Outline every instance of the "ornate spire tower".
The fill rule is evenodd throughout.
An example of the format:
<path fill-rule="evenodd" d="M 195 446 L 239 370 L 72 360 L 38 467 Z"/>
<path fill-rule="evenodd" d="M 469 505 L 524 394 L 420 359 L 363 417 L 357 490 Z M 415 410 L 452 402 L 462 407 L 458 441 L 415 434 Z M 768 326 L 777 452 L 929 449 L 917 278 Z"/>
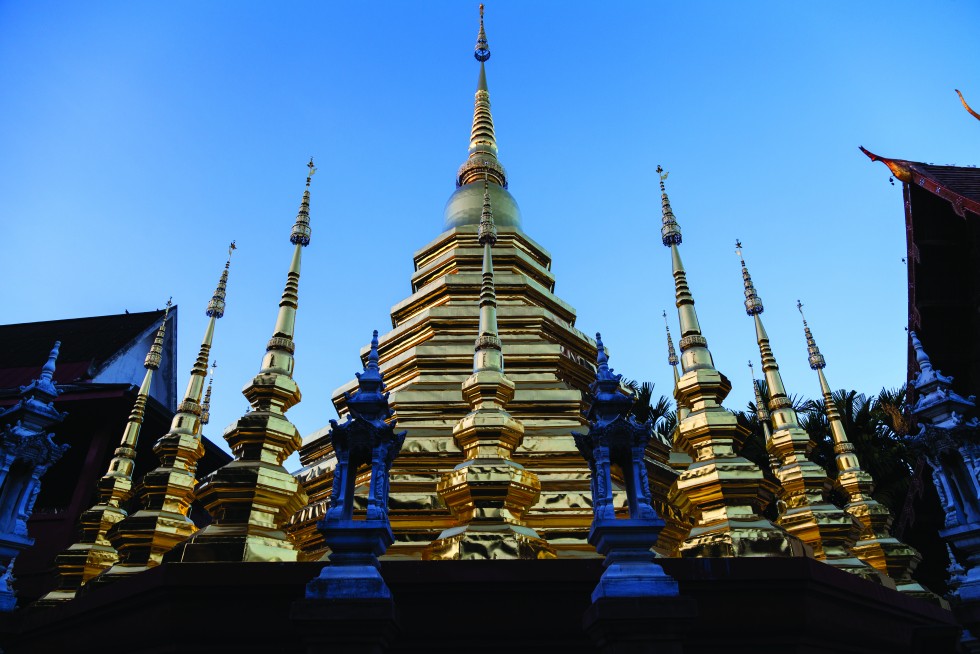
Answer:
<path fill-rule="evenodd" d="M 765 377 L 769 393 L 768 409 L 773 429 L 766 448 L 782 463 L 774 473 L 781 484 L 779 498 L 786 508 L 780 514 L 777 523 L 812 548 L 815 557 L 846 571 L 880 582 L 880 575 L 853 555 L 850 550 L 860 535 L 860 525 L 847 513 L 833 505 L 828 499 L 831 483 L 823 469 L 808 458 L 808 452 L 812 447 L 809 435 L 801 426 L 786 390 L 766 332 L 761 319 L 765 307 L 756 291 L 742 255 L 741 243 L 736 240 L 736 252 L 741 264 L 747 315 L 753 319 Z"/>
<path fill-rule="evenodd" d="M 844 509 L 862 525 L 859 541 L 850 549 L 863 561 L 894 581 L 898 590 L 916 596 L 933 600 L 935 596 L 910 577 L 922 558 L 917 550 L 893 537 L 889 531 L 893 517 L 888 509 L 872 497 L 874 482 L 870 475 L 862 469 L 853 445 L 847 437 L 843 421 L 834 400 L 832 391 L 824 372 L 826 362 L 817 345 L 802 310 L 802 303 L 798 300 L 797 307 L 802 317 L 807 346 L 809 366 L 817 373 L 833 443 L 838 474 L 836 484 L 848 499 Z"/>
<path fill-rule="evenodd" d="M 673 213 L 664 184 L 667 174 L 658 166 L 662 196 L 663 223 L 661 232 L 663 244 L 670 249 L 681 337 L 680 342 L 682 374 L 677 382 L 677 401 L 690 407 L 690 414 L 680 423 L 675 447 L 693 452 L 695 461 L 679 477 L 671 494 L 683 494 L 687 496 L 697 516 L 695 525 L 679 549 L 684 557 L 789 556 L 803 554 L 803 547 L 797 539 L 774 525 L 760 514 L 773 496 L 774 489 L 754 464 L 737 454 L 749 432 L 720 404 L 732 388 L 729 380 L 715 369 L 694 308 L 694 303 L 678 248 L 682 240 L 681 231 Z"/>
<path fill-rule="evenodd" d="M 523 232 L 516 202 L 505 187 L 508 182 L 496 154 L 501 132 L 491 119 L 487 81 L 489 47 L 483 29 L 474 52 L 479 75 L 472 123 L 467 116 L 469 150 L 446 208 L 444 231 L 415 253 L 410 294 L 391 309 L 391 331 L 379 335 L 378 355 L 400 430 L 406 430 L 406 444 L 391 468 L 391 526 L 396 540 L 385 556 L 418 558 L 438 535 L 460 525 L 435 488 L 466 458 L 453 435 L 454 426 L 474 409 L 460 394 L 460 385 L 473 374 L 473 340 L 482 313 L 478 306 L 482 283 L 484 246 L 478 238 L 485 196 L 489 195 L 497 237 L 492 254 L 499 338 L 507 344 L 507 377 L 516 388 L 505 410 L 525 427 L 522 448 L 507 457 L 538 475 L 542 498 L 521 519 L 559 552 L 574 556 L 597 556 L 586 538 L 592 518 L 587 467 L 575 446 L 570 432 L 586 427 L 582 394 L 593 380 L 596 343 L 577 328 L 575 310 L 555 294 L 556 284 L 548 251 Z M 299 457 L 304 467 L 298 474 L 312 502 L 295 516 L 290 527 L 303 550 L 303 558 L 321 558 L 326 546 L 315 523 L 327 513 L 335 456 L 327 425 L 306 438 Z M 349 412 L 347 394 L 358 388 L 354 378 L 333 392 L 333 403 L 342 418 Z M 496 354 L 488 351 L 480 355 L 491 360 Z M 364 360 L 370 349 L 365 345 L 361 354 Z"/>
<path fill-rule="evenodd" d="M 290 235 L 293 252 L 273 334 L 267 345 L 259 373 L 242 391 L 252 408 L 225 432 L 225 437 L 236 459 L 202 479 L 196 495 L 215 521 L 171 552 L 172 559 L 186 561 L 295 561 L 298 553 L 282 528 L 291 516 L 307 504 L 307 496 L 296 480 L 282 465 L 286 458 L 300 447 L 302 440 L 298 430 L 285 416 L 286 411 L 301 401 L 301 393 L 293 378 L 295 345 L 294 340 L 302 251 L 310 242 L 310 185 L 315 169 L 311 158 L 301 205 Z"/>
<path fill-rule="evenodd" d="M 165 553 L 194 533 L 197 526 L 187 517 L 196 484 L 197 463 L 205 451 L 200 437 L 201 399 L 209 361 L 216 321 L 225 314 L 226 292 L 231 256 L 236 247 L 234 240 L 229 246 L 228 257 L 214 293 L 205 311 L 209 319 L 197 357 L 192 367 L 187 388 L 167 434 L 161 437 L 153 448 L 160 461 L 159 466 L 145 475 L 136 491 L 142 508 L 111 527 L 107 533 L 108 539 L 119 555 L 119 561 L 90 582 L 104 583 L 160 565 Z"/>
<path fill-rule="evenodd" d="M 770 421 L 770 415 L 767 409 L 763 398 L 760 384 L 754 375 L 754 367 L 752 361 L 748 360 L 748 365 L 754 392 L 756 412 L 757 419 L 762 428 L 765 445 L 769 456 L 771 472 L 775 475 L 782 464 L 775 451 L 771 446 L 772 437 L 772 433 Z"/>
<path fill-rule="evenodd" d="M 484 180 L 484 203 L 478 238 L 483 248 L 483 272 L 479 306 L 480 314 L 472 374 L 462 385 L 462 395 L 471 407 L 470 413 L 458 422 L 453 432 L 455 442 L 463 450 L 465 460 L 444 477 L 437 487 L 441 496 L 458 521 L 458 525 L 444 531 L 426 550 L 426 559 L 553 558 L 553 550 L 522 520 L 529 508 L 536 503 L 540 494 L 540 484 L 536 475 L 511 459 L 513 452 L 523 442 L 524 426 L 506 411 L 506 406 L 514 397 L 515 385 L 504 373 L 504 358 L 498 331 L 492 250 L 498 238 L 492 212 L 488 180 Z"/>
<path fill-rule="evenodd" d="M 98 503 L 82 514 L 80 521 L 82 533 L 80 539 L 55 558 L 60 578 L 59 587 L 39 599 L 38 605 L 54 604 L 72 599 L 80 587 L 118 561 L 118 554 L 106 536 L 110 528 L 127 516 L 126 506 L 132 495 L 132 477 L 135 464 L 136 449 L 154 373 L 160 367 L 167 322 L 172 302 L 168 300 L 163 318 L 144 362 L 146 372 L 120 442 L 114 453 L 107 472 L 97 484 Z"/>

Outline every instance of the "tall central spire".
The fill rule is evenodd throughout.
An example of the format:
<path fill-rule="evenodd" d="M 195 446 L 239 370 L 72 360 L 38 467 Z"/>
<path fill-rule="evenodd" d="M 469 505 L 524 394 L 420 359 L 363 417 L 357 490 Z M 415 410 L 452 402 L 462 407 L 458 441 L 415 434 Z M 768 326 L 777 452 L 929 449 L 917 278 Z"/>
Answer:
<path fill-rule="evenodd" d="M 468 155 L 466 160 L 457 171 L 456 184 L 457 189 L 447 204 L 445 214 L 445 228 L 479 224 L 481 217 L 479 186 L 480 180 L 488 182 L 496 214 L 496 223 L 503 227 L 520 227 L 520 213 L 515 201 L 507 190 L 508 184 L 505 171 L 498 159 L 498 151 L 486 74 L 486 64 L 491 54 L 484 26 L 484 5 L 480 4 L 480 25 L 474 55 L 480 67 L 475 97 Z"/>

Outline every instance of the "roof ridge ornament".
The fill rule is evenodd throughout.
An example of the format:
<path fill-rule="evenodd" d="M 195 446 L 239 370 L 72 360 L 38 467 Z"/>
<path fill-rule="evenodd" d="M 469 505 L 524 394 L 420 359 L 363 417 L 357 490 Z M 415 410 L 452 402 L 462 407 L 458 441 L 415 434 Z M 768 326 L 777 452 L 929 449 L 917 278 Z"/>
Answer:
<path fill-rule="evenodd" d="M 980 114 L 973 110 L 970 106 L 966 101 L 962 93 L 958 89 L 954 89 L 959 97 L 961 102 L 966 110 L 976 119 L 980 120 Z"/>

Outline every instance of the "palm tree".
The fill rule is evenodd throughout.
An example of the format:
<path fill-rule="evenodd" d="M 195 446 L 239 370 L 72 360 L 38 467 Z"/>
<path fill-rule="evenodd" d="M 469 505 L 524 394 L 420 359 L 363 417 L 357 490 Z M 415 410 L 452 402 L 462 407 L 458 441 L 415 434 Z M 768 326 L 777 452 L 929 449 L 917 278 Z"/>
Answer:
<path fill-rule="evenodd" d="M 634 380 L 623 380 L 624 385 L 633 390 L 635 394 L 635 401 L 630 413 L 638 422 L 643 423 L 651 419 L 654 424 L 654 431 L 666 442 L 670 443 L 676 422 L 676 414 L 672 407 L 673 403 L 668 397 L 661 395 L 654 401 L 654 389 L 655 385 L 651 382 L 645 382 L 639 383 Z"/>

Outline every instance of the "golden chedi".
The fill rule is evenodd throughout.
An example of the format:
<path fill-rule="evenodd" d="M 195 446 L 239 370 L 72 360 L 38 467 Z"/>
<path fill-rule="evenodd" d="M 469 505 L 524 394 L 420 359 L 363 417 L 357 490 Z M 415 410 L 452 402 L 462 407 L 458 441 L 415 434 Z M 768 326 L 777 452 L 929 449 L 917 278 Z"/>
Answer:
<path fill-rule="evenodd" d="M 260 371 L 242 391 L 252 408 L 226 430 L 224 437 L 236 458 L 202 480 L 196 495 L 214 521 L 176 549 L 167 558 L 182 561 L 295 561 L 298 553 L 282 528 L 293 514 L 307 504 L 307 496 L 295 478 L 281 465 L 301 444 L 301 437 L 297 429 L 285 416 L 286 411 L 301 401 L 300 390 L 293 378 L 295 345 L 294 340 L 302 251 L 310 242 L 310 183 L 315 170 L 311 158 L 306 184 L 297 217 L 290 234 L 293 252 L 273 334 L 266 348 Z"/>
<path fill-rule="evenodd" d="M 154 373 L 160 367 L 167 322 L 172 304 L 168 299 L 163 318 L 144 362 L 146 372 L 127 422 L 120 444 L 115 451 L 107 472 L 99 481 L 97 486 L 98 502 L 80 516 L 81 535 L 78 541 L 56 557 L 55 563 L 59 576 L 59 586 L 39 599 L 35 605 L 44 606 L 73 599 L 80 587 L 118 561 L 118 553 L 107 538 L 109 529 L 127 516 L 126 505 L 132 496 L 133 475 L 137 445 Z"/>
<path fill-rule="evenodd" d="M 691 454 L 694 461 L 680 475 L 671 490 L 672 503 L 682 507 L 689 501 L 695 524 L 679 549 L 683 557 L 779 556 L 803 555 L 804 551 L 800 541 L 761 515 L 764 508 L 773 498 L 775 489 L 755 464 L 737 454 L 749 432 L 720 404 L 732 388 L 729 380 L 716 369 L 700 327 L 678 247 L 682 240 L 680 228 L 673 214 L 664 185 L 667 174 L 659 168 L 662 196 L 663 224 L 661 232 L 664 245 L 670 248 L 681 337 L 680 342 L 682 373 L 676 384 L 675 397 L 679 407 L 684 406 L 689 412 L 679 423 L 675 447 Z"/>
<path fill-rule="evenodd" d="M 137 496 L 141 508 L 112 527 L 107 534 L 109 541 L 119 554 L 119 561 L 94 579 L 91 583 L 104 583 L 160 565 L 165 554 L 197 530 L 188 514 L 197 482 L 196 477 L 197 463 L 205 452 L 200 436 L 202 407 L 201 402 L 216 321 L 224 315 L 230 261 L 235 245 L 233 241 L 229 247 L 229 254 L 217 286 L 206 310 L 209 319 L 196 360 L 193 365 L 185 394 L 172 421 L 170 430 L 152 447 L 160 461 L 159 466 L 145 475 L 137 488 Z"/>
<path fill-rule="evenodd" d="M 473 334 L 477 333 L 484 247 L 477 240 L 486 181 L 498 234 L 493 250 L 494 280 L 500 338 L 507 346 L 507 378 L 516 386 L 506 411 L 524 426 L 523 444 L 510 459 L 537 475 L 541 488 L 540 499 L 521 519 L 562 556 L 597 556 L 586 538 L 592 518 L 589 472 L 570 435 L 585 426 L 582 394 L 594 377 L 595 342 L 575 327 L 575 310 L 556 296 L 549 252 L 523 232 L 518 206 L 507 189 L 507 177 L 499 161 L 485 68 L 488 49 L 482 28 L 476 50 L 480 67 L 468 156 L 456 177 L 457 187 L 446 207 L 446 230 L 414 255 L 411 295 L 391 309 L 393 330 L 380 336 L 379 358 L 399 427 L 407 431 L 405 446 L 391 467 L 390 520 L 396 541 L 385 556 L 417 558 L 440 533 L 459 524 L 435 486 L 466 457 L 452 434 L 457 423 L 473 409 L 460 394 L 460 386 L 473 372 Z M 294 517 L 291 527 L 305 558 L 319 558 L 326 548 L 315 525 L 328 506 L 334 457 L 327 426 L 306 438 L 299 454 L 303 467 L 298 473 L 311 502 Z M 333 402 L 342 417 L 347 411 L 344 393 L 357 389 L 353 379 L 333 393 Z M 367 470 L 357 480 L 361 488 L 369 482 Z"/>
<path fill-rule="evenodd" d="M 856 557 L 850 550 L 860 534 L 860 525 L 847 513 L 829 501 L 831 483 L 823 468 L 812 461 L 808 456 L 813 446 L 809 435 L 801 426 L 786 389 L 761 318 L 764 306 L 756 291 L 742 255 L 741 242 L 736 242 L 736 252 L 741 264 L 744 289 L 746 314 L 753 319 L 762 366 L 769 391 L 768 413 L 772 424 L 772 434 L 767 437 L 767 449 L 779 464 L 774 473 L 779 482 L 780 511 L 777 524 L 796 536 L 812 549 L 814 557 L 838 568 L 879 583 L 883 581 L 879 573 Z"/>
<path fill-rule="evenodd" d="M 824 372 L 826 361 L 819 349 L 804 316 L 803 321 L 810 367 L 817 372 L 833 444 L 838 475 L 835 483 L 847 499 L 844 510 L 856 519 L 861 527 L 859 539 L 851 548 L 856 556 L 892 580 L 899 591 L 917 597 L 942 604 L 942 600 L 911 578 L 922 557 L 916 549 L 892 536 L 890 530 L 893 518 L 889 509 L 873 498 L 874 480 L 862 467 L 852 444 L 848 439 L 841 416 L 834 401 L 833 394 Z M 802 303 L 798 301 L 797 306 L 802 316 Z"/>

